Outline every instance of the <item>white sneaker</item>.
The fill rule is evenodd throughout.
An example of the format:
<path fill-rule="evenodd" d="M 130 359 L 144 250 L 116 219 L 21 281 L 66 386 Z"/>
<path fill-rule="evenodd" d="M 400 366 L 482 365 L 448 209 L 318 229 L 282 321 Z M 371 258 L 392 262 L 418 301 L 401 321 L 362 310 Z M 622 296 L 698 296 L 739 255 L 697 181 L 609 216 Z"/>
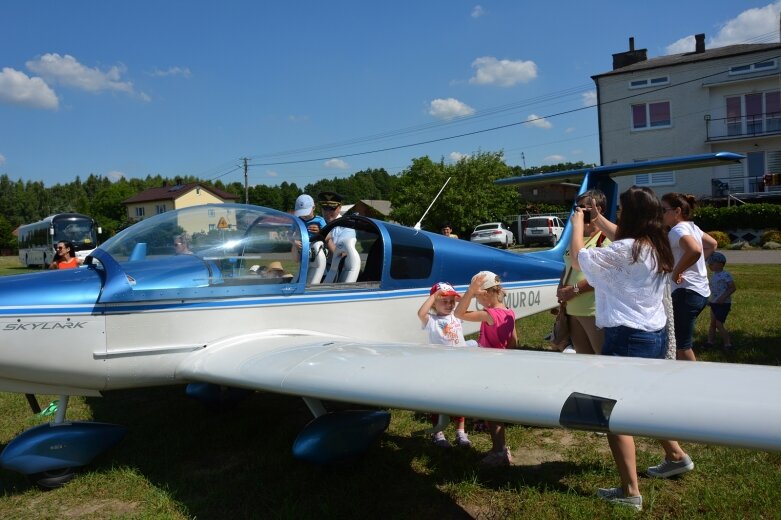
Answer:
<path fill-rule="evenodd" d="M 468 436 L 465 432 L 458 431 L 456 434 L 456 445 L 459 447 L 468 448 L 472 446 L 472 444 Z"/>
<path fill-rule="evenodd" d="M 446 439 L 443 432 L 438 432 L 432 435 L 432 441 L 435 446 L 443 448 L 450 448 L 451 446 L 450 442 Z"/>
<path fill-rule="evenodd" d="M 573 345 L 569 345 L 561 352 L 566 353 L 572 353 L 572 354 L 576 353 L 576 350 L 571 346 Z"/>
<path fill-rule="evenodd" d="M 694 463 L 688 455 L 686 455 L 679 461 L 672 461 L 665 459 L 659 465 L 648 467 L 647 470 L 648 475 L 657 478 L 668 478 L 688 472 L 694 469 Z"/>
<path fill-rule="evenodd" d="M 642 511 L 642 495 L 625 497 L 623 490 L 619 487 L 614 488 L 599 488 L 597 492 L 597 496 L 602 499 L 618 505 L 635 508 L 638 511 Z"/>

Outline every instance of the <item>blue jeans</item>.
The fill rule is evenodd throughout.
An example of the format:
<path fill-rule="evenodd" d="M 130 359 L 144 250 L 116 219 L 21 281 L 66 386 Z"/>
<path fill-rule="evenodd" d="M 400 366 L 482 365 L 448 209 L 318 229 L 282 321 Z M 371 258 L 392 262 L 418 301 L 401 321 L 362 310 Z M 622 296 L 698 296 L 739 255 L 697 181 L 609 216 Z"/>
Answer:
<path fill-rule="evenodd" d="M 675 330 L 676 348 L 681 351 L 692 348 L 692 339 L 694 327 L 698 316 L 706 306 L 709 299 L 690 289 L 676 289 L 672 294 L 672 298 Z"/>
<path fill-rule="evenodd" d="M 663 359 L 666 352 L 666 327 L 656 331 L 645 331 L 624 326 L 604 327 L 604 342 L 601 355 Z"/>

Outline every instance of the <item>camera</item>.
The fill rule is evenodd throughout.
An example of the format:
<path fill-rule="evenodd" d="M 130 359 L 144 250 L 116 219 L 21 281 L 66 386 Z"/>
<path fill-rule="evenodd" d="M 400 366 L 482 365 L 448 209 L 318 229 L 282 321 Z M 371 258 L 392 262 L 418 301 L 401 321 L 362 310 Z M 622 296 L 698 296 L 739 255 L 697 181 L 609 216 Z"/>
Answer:
<path fill-rule="evenodd" d="M 583 212 L 583 222 L 586 224 L 590 223 L 592 218 L 591 209 L 584 209 Z"/>

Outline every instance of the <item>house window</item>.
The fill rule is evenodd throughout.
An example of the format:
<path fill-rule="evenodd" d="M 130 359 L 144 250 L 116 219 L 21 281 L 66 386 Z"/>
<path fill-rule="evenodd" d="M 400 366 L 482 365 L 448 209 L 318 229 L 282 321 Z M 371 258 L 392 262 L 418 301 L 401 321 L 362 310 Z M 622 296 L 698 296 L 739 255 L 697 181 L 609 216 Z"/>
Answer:
<path fill-rule="evenodd" d="M 214 217 L 216 214 L 214 209 L 208 209 L 207 213 L 209 217 Z"/>
<path fill-rule="evenodd" d="M 143 207 L 136 207 L 135 210 L 135 216 L 138 217 L 144 217 L 145 211 L 144 212 L 145 208 Z"/>
<path fill-rule="evenodd" d="M 648 78 L 634 80 L 629 82 L 629 88 L 632 89 L 644 88 L 669 84 L 669 76 L 660 76 L 662 77 Z"/>
<path fill-rule="evenodd" d="M 729 75 L 733 75 L 746 74 L 759 71 L 770 70 L 777 68 L 777 59 L 770 59 L 761 62 L 731 67 L 729 71 Z"/>
<path fill-rule="evenodd" d="M 675 172 L 655 172 L 653 173 L 635 174 L 635 185 L 640 186 L 670 186 L 675 184 Z"/>
<path fill-rule="evenodd" d="M 754 135 L 769 132 L 781 132 L 781 91 L 776 90 L 763 93 L 753 93 L 740 96 L 726 97 L 726 112 L 727 134 L 731 136 Z"/>
<path fill-rule="evenodd" d="M 156 214 L 166 213 L 166 208 L 165 204 L 158 204 L 160 205 L 156 205 Z"/>
<path fill-rule="evenodd" d="M 670 105 L 669 101 L 662 102 L 635 104 L 631 105 L 632 117 L 632 130 L 640 130 L 654 128 L 663 128 L 671 126 L 671 120 Z"/>

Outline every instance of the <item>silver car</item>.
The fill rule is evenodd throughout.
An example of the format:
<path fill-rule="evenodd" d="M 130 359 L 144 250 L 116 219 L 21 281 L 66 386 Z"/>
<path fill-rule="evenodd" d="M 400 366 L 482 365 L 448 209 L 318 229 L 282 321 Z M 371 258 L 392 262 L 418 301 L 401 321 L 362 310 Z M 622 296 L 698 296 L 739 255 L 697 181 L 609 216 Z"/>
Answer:
<path fill-rule="evenodd" d="M 558 217 L 552 216 L 537 216 L 529 218 L 526 222 L 522 233 L 524 246 L 536 243 L 543 243 L 554 247 L 564 232 L 564 224 Z"/>
<path fill-rule="evenodd" d="M 497 222 L 478 225 L 474 230 L 470 237 L 470 241 L 477 243 L 489 245 L 495 245 L 506 249 L 516 241 L 514 235 L 504 224 Z"/>

